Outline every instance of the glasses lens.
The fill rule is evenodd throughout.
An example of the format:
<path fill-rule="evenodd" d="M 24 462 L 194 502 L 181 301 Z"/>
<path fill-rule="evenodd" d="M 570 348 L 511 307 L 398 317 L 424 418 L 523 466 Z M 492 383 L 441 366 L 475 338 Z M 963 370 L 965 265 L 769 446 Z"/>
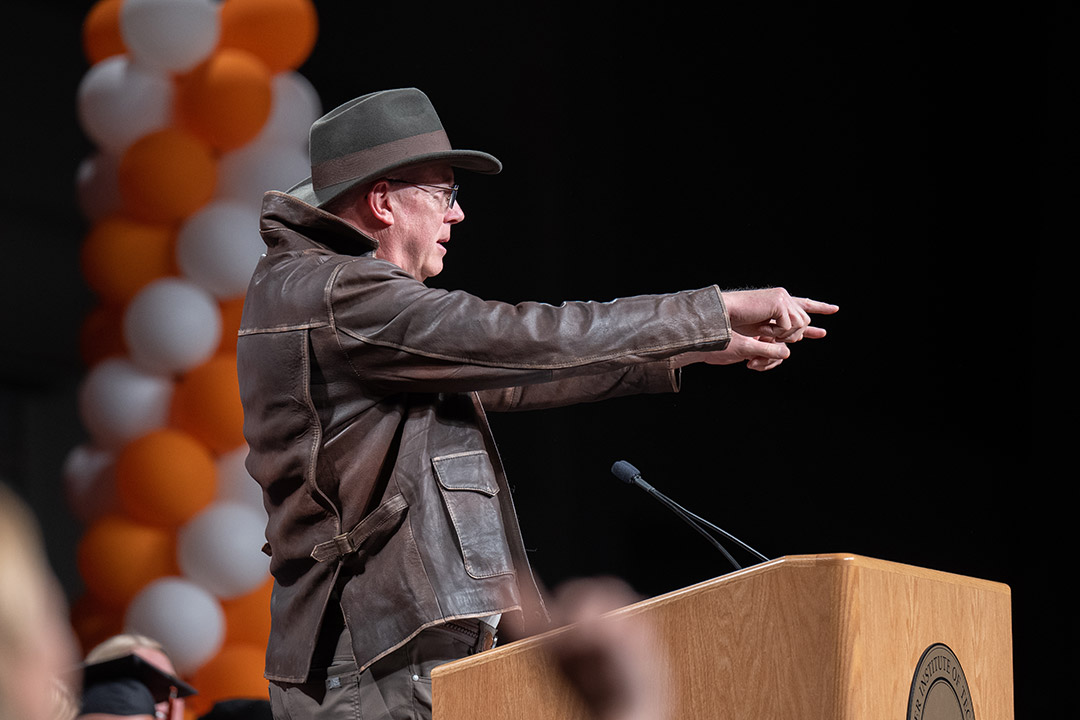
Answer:
<path fill-rule="evenodd" d="M 448 207 L 450 210 L 455 206 L 456 200 L 458 193 L 459 186 L 456 183 L 452 188 L 449 196 Z"/>

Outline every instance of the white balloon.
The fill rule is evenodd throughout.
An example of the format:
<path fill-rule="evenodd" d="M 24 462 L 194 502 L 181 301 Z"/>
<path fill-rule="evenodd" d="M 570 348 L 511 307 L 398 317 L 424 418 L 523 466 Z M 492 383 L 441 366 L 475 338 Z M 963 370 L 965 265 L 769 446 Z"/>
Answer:
<path fill-rule="evenodd" d="M 219 305 L 207 291 L 187 279 L 167 277 L 156 280 L 148 284 L 133 297 L 124 311 L 123 335 L 133 361 L 141 367 L 156 373 L 176 373 L 191 369 L 209 359 L 215 351 L 220 340 L 222 322 Z"/>
<path fill-rule="evenodd" d="M 177 239 L 177 260 L 183 276 L 218 298 L 236 297 L 244 294 L 256 265 L 266 248 L 259 233 L 259 207 L 233 201 L 222 200 L 209 203 L 192 215 L 181 225 Z"/>
<path fill-rule="evenodd" d="M 247 470 L 245 463 L 249 449 L 246 444 L 234 450 L 221 454 L 216 460 L 217 474 L 218 478 L 217 495 L 218 500 L 237 502 L 259 510 L 263 513 L 265 524 L 265 513 L 261 486 L 255 481 Z"/>
<path fill-rule="evenodd" d="M 95 443 L 105 448 L 115 449 L 136 438 L 166 425 L 175 383 L 172 378 L 142 369 L 126 358 L 113 357 L 102 360 L 92 367 L 81 382 L 78 395 L 78 407 L 81 421 Z"/>
<path fill-rule="evenodd" d="M 257 209 L 261 207 L 263 195 L 268 190 L 286 191 L 310 175 L 310 163 L 307 151 L 295 144 L 266 139 L 256 141 L 222 156 L 218 165 L 218 183 L 216 191 L 219 197 L 247 204 Z"/>
<path fill-rule="evenodd" d="M 87 525 L 95 519 L 119 507 L 115 486 L 115 452 L 84 443 L 71 449 L 65 459 L 62 469 L 65 495 L 69 508 L 77 519 Z"/>
<path fill-rule="evenodd" d="M 182 527 L 178 535 L 178 563 L 185 576 L 220 598 L 232 598 L 252 592 L 266 580 L 269 568 L 269 559 L 261 550 L 264 543 L 265 513 L 241 503 L 223 501 L 214 503 L 199 513 Z"/>
<path fill-rule="evenodd" d="M 120 27 L 123 40 L 136 62 L 151 68 L 176 72 L 187 71 L 208 57 L 215 50 L 220 34 L 220 20 L 216 3 L 211 0 L 123 0 L 120 13 Z"/>
<path fill-rule="evenodd" d="M 105 217 L 121 207 L 121 198 L 118 187 L 117 175 L 118 157 L 108 152 L 100 151 L 83 159 L 78 166 L 76 174 L 76 193 L 78 205 L 84 218 L 93 223 Z"/>
<path fill-rule="evenodd" d="M 83 77 L 77 91 L 78 116 L 83 130 L 98 147 L 118 155 L 132 143 L 144 135 L 169 125 L 174 92 L 172 80 L 163 73 L 136 66 L 124 55 L 114 55 L 92 66 Z"/>
<path fill-rule="evenodd" d="M 295 71 L 286 71 L 276 74 L 272 79 L 272 103 L 270 115 L 255 141 L 268 140 L 297 146 L 306 152 L 308 146 L 310 126 L 322 115 L 322 105 L 317 90 L 307 78 Z"/>
<path fill-rule="evenodd" d="M 143 588 L 130 602 L 125 613 L 124 626 L 125 632 L 138 633 L 155 639 L 163 645 L 179 674 L 189 676 L 216 654 L 223 644 L 225 631 L 225 617 L 219 601 L 209 592 L 190 580 L 174 577 L 166 577 L 153 581 Z"/>

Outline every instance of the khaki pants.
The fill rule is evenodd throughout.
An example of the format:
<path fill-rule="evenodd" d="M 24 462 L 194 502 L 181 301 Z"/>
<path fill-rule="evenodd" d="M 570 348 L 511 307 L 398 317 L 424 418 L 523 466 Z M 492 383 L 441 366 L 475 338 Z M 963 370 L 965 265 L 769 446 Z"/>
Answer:
<path fill-rule="evenodd" d="M 485 630 L 490 640 L 492 628 L 478 620 L 463 620 L 426 629 L 405 645 L 379 660 L 364 671 L 359 673 L 351 649 L 351 640 L 347 629 L 342 633 L 330 667 L 325 670 L 325 679 L 314 679 L 302 684 L 270 682 L 270 699 L 275 720 L 430 720 L 432 710 L 431 669 L 440 664 L 468 656 L 483 648 Z"/>

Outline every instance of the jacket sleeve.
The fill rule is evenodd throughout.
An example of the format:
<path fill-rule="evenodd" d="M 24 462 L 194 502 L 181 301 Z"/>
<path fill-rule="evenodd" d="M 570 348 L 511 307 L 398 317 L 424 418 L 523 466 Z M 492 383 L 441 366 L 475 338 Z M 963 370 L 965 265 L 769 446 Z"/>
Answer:
<path fill-rule="evenodd" d="M 546 409 L 636 394 L 678 392 L 680 388 L 681 371 L 673 366 L 669 360 L 651 362 L 626 366 L 599 374 L 577 375 L 559 380 L 520 386 L 480 391 L 478 395 L 485 409 L 490 412 L 501 412 Z"/>
<path fill-rule="evenodd" d="M 467 293 L 429 288 L 390 263 L 365 256 L 340 264 L 331 275 L 326 292 L 327 314 L 341 348 L 354 370 L 365 382 L 392 392 L 461 392 L 555 383 L 543 393 L 573 387 L 572 378 L 605 375 L 616 378 L 644 372 L 654 384 L 657 371 L 667 375 L 667 384 L 672 383 L 670 370 L 654 367 L 643 370 L 626 370 L 635 366 L 652 364 L 691 350 L 723 349 L 731 331 L 718 287 L 667 294 L 629 297 L 606 302 L 570 302 L 557 306 L 536 302 L 510 304 L 483 300 Z"/>

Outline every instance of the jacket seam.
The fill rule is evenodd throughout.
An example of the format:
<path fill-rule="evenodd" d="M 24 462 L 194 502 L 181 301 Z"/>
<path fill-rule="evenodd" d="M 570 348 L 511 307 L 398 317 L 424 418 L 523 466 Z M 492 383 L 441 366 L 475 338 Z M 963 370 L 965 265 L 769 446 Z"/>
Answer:
<path fill-rule="evenodd" d="M 578 357 L 566 363 L 515 363 L 486 361 L 467 357 L 435 353 L 403 344 L 375 340 L 369 337 L 343 329 L 335 328 L 335 334 L 343 334 L 365 344 L 377 347 L 390 348 L 420 356 L 454 363 L 486 367 L 494 367 L 529 370 L 555 370 L 579 367 L 599 362 L 604 362 L 638 354 L 646 354 L 664 352 L 681 348 L 689 350 L 700 345 L 730 340 L 729 334 L 711 335 L 700 338 L 691 343 L 672 343 L 631 349 L 613 353 Z"/>
<path fill-rule="evenodd" d="M 306 483 L 321 497 L 325 500 L 329 507 L 333 508 L 337 519 L 338 532 L 340 533 L 340 512 L 336 505 L 318 484 L 316 477 L 318 464 L 319 452 L 322 440 L 322 428 L 320 419 L 311 396 L 310 385 L 311 378 L 310 363 L 310 336 L 306 331 L 303 336 L 302 350 L 303 366 L 303 383 L 304 401 L 307 409 L 310 414 L 313 434 L 306 473 Z"/>
<path fill-rule="evenodd" d="M 324 306 L 328 321 L 328 326 L 332 332 L 338 348 L 353 374 L 358 378 L 362 376 L 354 363 L 351 355 L 343 345 L 341 337 L 342 332 L 337 326 L 333 306 L 333 289 L 342 270 L 348 263 L 340 263 L 335 266 L 328 279 L 324 288 Z"/>

